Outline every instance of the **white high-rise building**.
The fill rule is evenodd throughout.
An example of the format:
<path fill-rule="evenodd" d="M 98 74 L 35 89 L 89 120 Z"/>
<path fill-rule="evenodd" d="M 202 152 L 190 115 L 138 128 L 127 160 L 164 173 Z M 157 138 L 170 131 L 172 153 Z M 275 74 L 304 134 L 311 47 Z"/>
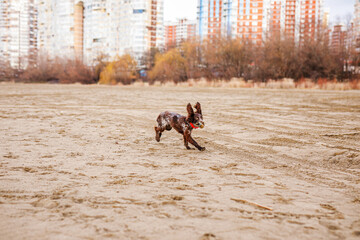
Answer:
<path fill-rule="evenodd" d="M 82 60 L 88 64 L 93 64 L 99 55 L 109 56 L 109 60 L 113 59 L 118 55 L 129 53 L 139 61 L 144 53 L 154 47 L 163 47 L 165 43 L 164 34 L 163 7 L 163 0 L 47 0 L 37 0 L 38 24 L 33 25 L 38 27 L 38 34 L 34 33 L 29 22 L 29 13 L 22 9 L 34 7 L 33 0 L 1 0 L 2 27 L 1 36 L 1 51 L 6 58 L 11 55 L 12 62 L 18 61 L 25 51 L 20 43 L 29 41 L 29 37 L 25 37 L 25 30 L 35 39 L 34 43 L 38 47 L 40 55 L 53 59 L 57 57 Z M 8 26 L 20 26 L 9 29 Z M 17 48 L 23 51 L 18 54 Z"/>
<path fill-rule="evenodd" d="M 79 30 L 84 31 L 81 26 L 82 22 L 77 22 L 76 20 L 82 17 L 82 1 L 68 0 L 39 0 L 38 7 L 38 40 L 39 54 L 46 55 L 51 58 L 59 57 L 72 59 L 77 58 L 82 56 L 82 43 L 79 43 L 78 38 L 82 39 L 77 35 L 82 34 Z"/>
<path fill-rule="evenodd" d="M 354 28 L 353 33 L 354 31 L 355 44 L 357 51 L 360 52 L 360 0 L 355 0 L 354 13 Z"/>
<path fill-rule="evenodd" d="M 10 62 L 11 66 L 15 68 L 22 69 L 26 68 L 30 64 L 36 63 L 37 45 L 36 37 L 37 33 L 37 9 L 36 11 L 34 0 L 0 0 L 0 57 L 4 61 Z"/>
<path fill-rule="evenodd" d="M 164 0 L 85 0 L 84 5 L 84 53 L 86 64 L 93 64 L 96 59 L 99 55 L 107 55 L 111 59 L 126 53 L 133 55 L 139 61 L 145 52 L 154 47 L 162 47 L 164 44 L 163 1 Z"/>
<path fill-rule="evenodd" d="M 117 38 L 113 35 L 110 35 L 109 28 L 111 28 L 107 11 L 106 5 L 106 1 L 102 0 L 88 0 L 84 2 L 84 61 L 89 64 L 94 62 L 97 56 L 101 54 L 109 55 L 110 51 L 109 47 L 108 38 Z"/>

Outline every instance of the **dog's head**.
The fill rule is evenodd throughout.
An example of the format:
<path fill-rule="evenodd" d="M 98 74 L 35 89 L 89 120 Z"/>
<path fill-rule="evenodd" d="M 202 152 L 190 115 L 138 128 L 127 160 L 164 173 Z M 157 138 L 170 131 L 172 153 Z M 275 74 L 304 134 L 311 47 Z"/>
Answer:
<path fill-rule="evenodd" d="M 201 106 L 199 102 L 198 101 L 194 107 L 196 110 L 195 114 L 194 111 L 190 103 L 188 103 L 187 108 L 188 115 L 187 120 L 188 122 L 193 124 L 198 127 L 203 128 L 205 125 L 203 119 L 202 113 Z"/>

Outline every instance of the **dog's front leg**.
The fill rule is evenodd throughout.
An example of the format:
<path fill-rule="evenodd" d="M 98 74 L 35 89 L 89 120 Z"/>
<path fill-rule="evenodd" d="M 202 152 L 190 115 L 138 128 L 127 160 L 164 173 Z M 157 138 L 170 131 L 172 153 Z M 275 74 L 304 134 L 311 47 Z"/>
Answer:
<path fill-rule="evenodd" d="M 191 136 L 191 132 L 190 131 L 186 131 L 184 135 L 184 140 L 186 137 L 186 141 L 191 143 L 193 145 L 200 151 L 204 151 L 205 149 L 205 147 L 201 147 Z"/>
<path fill-rule="evenodd" d="M 192 148 L 189 147 L 187 138 L 185 134 L 183 136 L 184 140 L 184 144 L 186 148 L 186 149 L 190 150 Z"/>

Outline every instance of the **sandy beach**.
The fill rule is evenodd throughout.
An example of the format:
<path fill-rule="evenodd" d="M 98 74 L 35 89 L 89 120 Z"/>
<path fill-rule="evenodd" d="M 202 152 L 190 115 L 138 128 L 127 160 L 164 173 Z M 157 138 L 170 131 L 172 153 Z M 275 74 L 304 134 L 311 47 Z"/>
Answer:
<path fill-rule="evenodd" d="M 202 239 L 360 239 L 360 91 L 279 90 L 169 87 L 132 87 L 84 85 L 0 84 L 0 239 Z M 205 128 L 194 130 L 192 136 L 207 151 L 186 150 L 181 135 L 174 131 L 164 132 L 160 143 L 156 142 L 154 128 L 158 114 L 166 110 L 186 115 L 186 104 L 202 103 Z"/>

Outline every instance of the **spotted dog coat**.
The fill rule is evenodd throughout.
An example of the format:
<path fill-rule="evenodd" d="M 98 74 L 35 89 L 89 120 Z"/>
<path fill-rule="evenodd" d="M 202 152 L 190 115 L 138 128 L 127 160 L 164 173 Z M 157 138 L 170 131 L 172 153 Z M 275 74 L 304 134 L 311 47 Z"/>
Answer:
<path fill-rule="evenodd" d="M 190 103 L 188 103 L 187 108 L 188 116 L 186 117 L 179 114 L 166 111 L 161 113 L 160 114 L 157 119 L 158 126 L 155 126 L 156 139 L 159 143 L 163 131 L 169 131 L 173 128 L 178 132 L 183 135 L 184 139 L 184 144 L 187 149 L 191 149 L 188 144 L 189 142 L 197 148 L 198 150 L 203 151 L 205 150 L 205 147 L 201 147 L 191 136 L 191 133 L 193 129 L 198 127 L 202 128 L 205 126 L 202 115 L 201 106 L 198 101 L 195 106 L 196 112 L 194 113 L 193 109 Z"/>

